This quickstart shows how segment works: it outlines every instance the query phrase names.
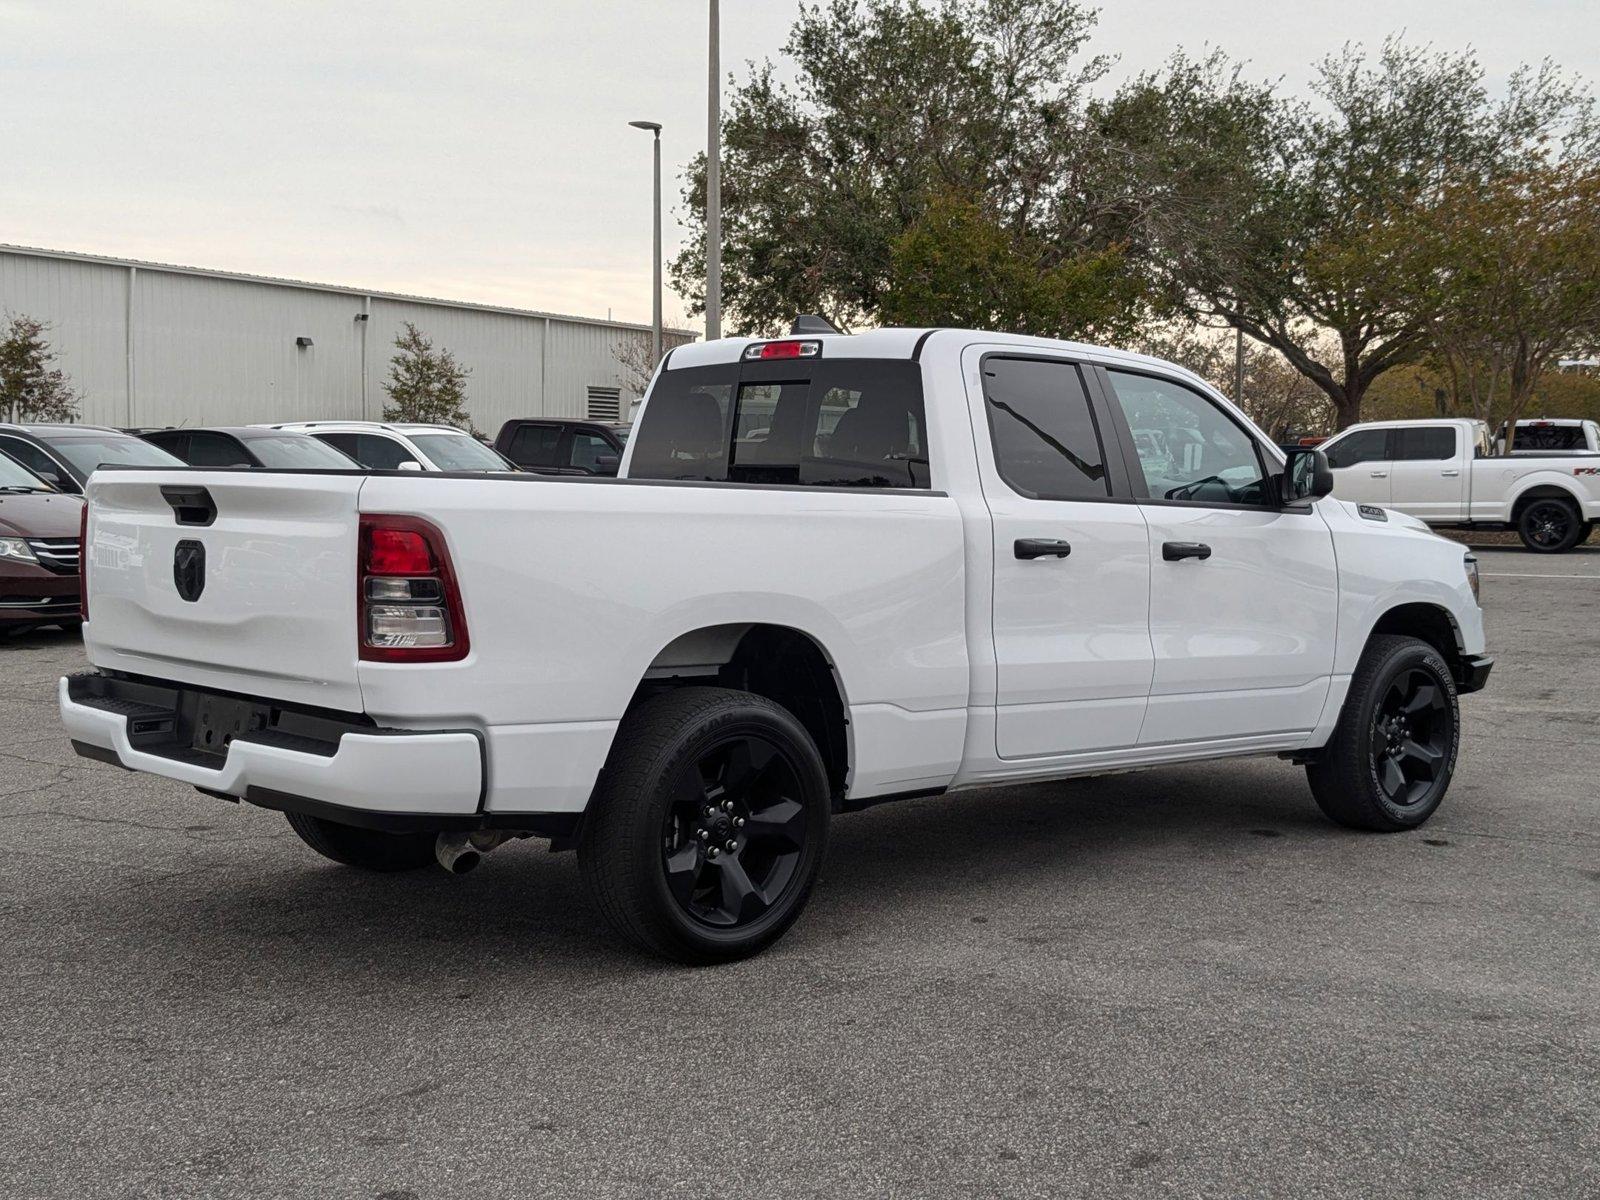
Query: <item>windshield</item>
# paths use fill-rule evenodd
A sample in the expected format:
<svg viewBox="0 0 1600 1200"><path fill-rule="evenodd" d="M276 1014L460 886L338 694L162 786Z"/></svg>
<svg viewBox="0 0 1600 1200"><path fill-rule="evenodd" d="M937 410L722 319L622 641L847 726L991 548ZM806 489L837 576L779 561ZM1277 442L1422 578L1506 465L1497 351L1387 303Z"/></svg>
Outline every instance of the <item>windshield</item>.
<svg viewBox="0 0 1600 1200"><path fill-rule="evenodd" d="M0 451L0 488L25 488L44 491L53 491L50 485L4 453Z"/></svg>
<svg viewBox="0 0 1600 1200"><path fill-rule="evenodd" d="M80 472L86 476L102 465L123 465L156 467L185 465L181 460L153 445L135 437L106 432L89 435L76 435L53 437L45 440Z"/></svg>
<svg viewBox="0 0 1600 1200"><path fill-rule="evenodd" d="M251 437L246 440L247 449L267 468L280 469L352 469L360 465L346 455L313 437L303 435L283 434L273 436Z"/></svg>
<svg viewBox="0 0 1600 1200"><path fill-rule="evenodd" d="M509 461L467 434L432 433L412 433L407 435L413 444L424 453L433 464L443 471L506 471L516 469Z"/></svg>

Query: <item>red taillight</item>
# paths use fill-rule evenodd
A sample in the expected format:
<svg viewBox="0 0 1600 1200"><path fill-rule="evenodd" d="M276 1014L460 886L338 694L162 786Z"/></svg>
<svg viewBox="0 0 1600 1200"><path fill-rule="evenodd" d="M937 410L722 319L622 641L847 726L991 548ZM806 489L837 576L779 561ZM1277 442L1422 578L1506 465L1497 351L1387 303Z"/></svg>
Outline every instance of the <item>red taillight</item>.
<svg viewBox="0 0 1600 1200"><path fill-rule="evenodd" d="M364 515L360 518L357 609L360 658L367 661L398 662L429 662L458 661L467 655L469 644L461 598L444 537L438 528L423 519L408 516Z"/></svg>
<svg viewBox="0 0 1600 1200"><path fill-rule="evenodd" d="M414 576L431 575L435 569L435 563L426 539L422 534L406 529L373 527L368 545L367 574L384 576Z"/></svg>
<svg viewBox="0 0 1600 1200"><path fill-rule="evenodd" d="M87 623L88 617L88 578L89 558L88 528L89 506L86 496L83 502L80 517L79 556L80 569L80 618Z"/></svg>

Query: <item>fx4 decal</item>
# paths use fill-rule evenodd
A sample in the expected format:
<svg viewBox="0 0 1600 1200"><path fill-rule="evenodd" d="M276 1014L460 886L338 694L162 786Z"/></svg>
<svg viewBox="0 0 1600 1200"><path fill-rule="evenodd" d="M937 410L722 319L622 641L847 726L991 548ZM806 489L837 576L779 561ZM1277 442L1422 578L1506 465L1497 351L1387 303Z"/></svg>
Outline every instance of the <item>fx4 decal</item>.
<svg viewBox="0 0 1600 1200"><path fill-rule="evenodd" d="M1600 475L1600 467L1576 467L1573 472L1575 476L1589 476Z"/></svg>
<svg viewBox="0 0 1600 1200"><path fill-rule="evenodd" d="M1358 506L1359 515L1365 519L1380 522L1387 522L1387 513L1380 507L1362 504Z"/></svg>

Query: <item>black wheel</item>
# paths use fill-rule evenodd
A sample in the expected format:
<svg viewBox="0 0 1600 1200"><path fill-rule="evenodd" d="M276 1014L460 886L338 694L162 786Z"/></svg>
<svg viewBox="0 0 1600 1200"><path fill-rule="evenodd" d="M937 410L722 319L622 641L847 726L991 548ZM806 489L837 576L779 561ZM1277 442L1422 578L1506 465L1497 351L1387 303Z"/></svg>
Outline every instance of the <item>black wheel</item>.
<svg viewBox="0 0 1600 1200"><path fill-rule="evenodd" d="M410 833L391 833L354 827L309 815L291 812L285 814L290 826L305 843L324 857L341 864L381 872L396 872L418 869L436 861L434 851L436 835L430 832Z"/></svg>
<svg viewBox="0 0 1600 1200"><path fill-rule="evenodd" d="M1572 549L1586 534L1587 528L1576 506L1569 500L1557 498L1534 499L1522 510L1517 523L1519 538L1528 550L1538 553L1560 553Z"/></svg>
<svg viewBox="0 0 1600 1200"><path fill-rule="evenodd" d="M601 911L620 934L649 953L696 965L745 957L774 942L801 913L822 863L831 802L824 765L811 737L793 714L764 698L737 691L700 687L674 690L644 703L624 719L578 841L581 871Z"/></svg>
<svg viewBox="0 0 1600 1200"><path fill-rule="evenodd" d="M1448 666L1436 649L1416 638L1380 634L1370 641L1359 663L1335 733L1320 757L1307 766L1310 787L1320 808L1332 821L1350 828L1389 832L1416 828L1425 822L1441 803L1451 779L1459 745L1459 713L1456 689Z"/></svg>

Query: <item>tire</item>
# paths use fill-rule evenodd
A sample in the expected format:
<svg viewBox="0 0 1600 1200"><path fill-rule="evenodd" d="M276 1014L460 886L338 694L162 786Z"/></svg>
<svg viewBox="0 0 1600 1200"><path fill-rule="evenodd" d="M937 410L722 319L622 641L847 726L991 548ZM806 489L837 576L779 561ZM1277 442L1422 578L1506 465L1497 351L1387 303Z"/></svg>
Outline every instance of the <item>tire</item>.
<svg viewBox="0 0 1600 1200"><path fill-rule="evenodd" d="M829 824L830 796L825 767L811 736L791 712L765 698L739 691L694 686L670 691L643 703L624 718L579 836L579 867L599 909L618 934L642 950L676 962L699 965L745 958L769 946L800 917L821 866Z"/></svg>
<svg viewBox="0 0 1600 1200"><path fill-rule="evenodd" d="M1380 634L1370 640L1357 667L1338 725L1324 752L1306 768L1312 793L1326 817L1345 827L1384 833L1419 828L1436 810L1447 792L1459 749L1460 725L1457 691L1448 664L1434 647L1416 638Z"/></svg>
<svg viewBox="0 0 1600 1200"><path fill-rule="evenodd" d="M1561 553L1571 550L1585 537L1588 529L1576 505L1569 499L1550 497L1531 500L1522 510L1517 519L1517 531L1524 548L1536 553Z"/></svg>
<svg viewBox="0 0 1600 1200"><path fill-rule="evenodd" d="M391 833L360 828L305 814L285 813L289 826L307 845L327 859L340 864L377 872L391 873L418 869L436 861L434 851L436 836L433 832Z"/></svg>

